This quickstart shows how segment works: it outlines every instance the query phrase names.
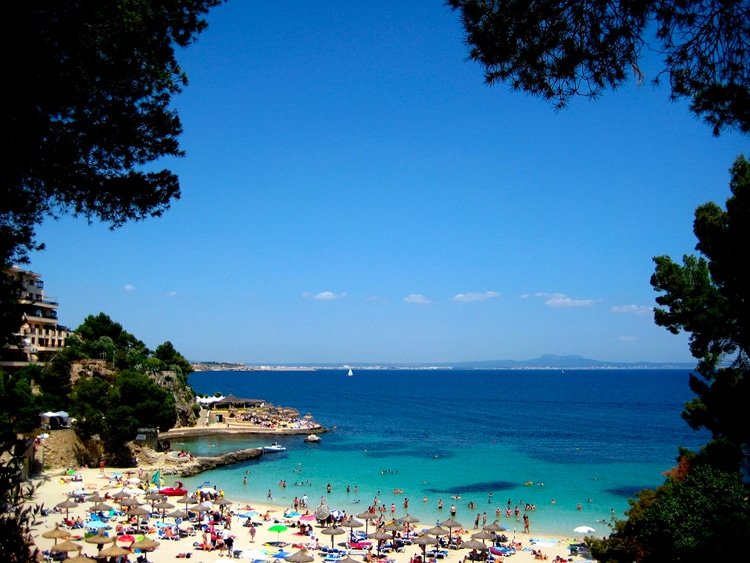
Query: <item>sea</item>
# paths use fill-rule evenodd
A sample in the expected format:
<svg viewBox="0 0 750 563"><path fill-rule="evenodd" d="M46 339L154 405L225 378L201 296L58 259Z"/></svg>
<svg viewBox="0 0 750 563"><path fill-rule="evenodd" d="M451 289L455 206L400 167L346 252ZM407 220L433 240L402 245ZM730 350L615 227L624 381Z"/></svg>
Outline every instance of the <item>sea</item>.
<svg viewBox="0 0 750 563"><path fill-rule="evenodd" d="M511 534L522 533L524 511L529 517L531 534L572 536L576 526L591 526L598 535L609 535L612 517L623 518L629 502L640 489L656 487L664 482L663 473L675 465L679 447L698 449L709 436L692 430L680 417L685 402L692 398L686 370L551 370L463 370L455 369L399 370L356 370L350 378L345 369L305 371L209 371L192 373L189 382L198 394L223 394L264 400L275 405L295 408L303 415L309 413L328 430L319 443L306 443L303 436L214 436L175 440L171 446L207 456L278 441L288 449L283 452L265 454L259 459L209 471L183 480L189 490L216 485L229 499L290 507L295 499L307 496L311 511L323 501L331 508L354 514L364 511L376 498L398 517L409 513L427 527L449 518L451 505L456 507L456 520L471 530L478 515L490 522L497 520Z"/></svg>

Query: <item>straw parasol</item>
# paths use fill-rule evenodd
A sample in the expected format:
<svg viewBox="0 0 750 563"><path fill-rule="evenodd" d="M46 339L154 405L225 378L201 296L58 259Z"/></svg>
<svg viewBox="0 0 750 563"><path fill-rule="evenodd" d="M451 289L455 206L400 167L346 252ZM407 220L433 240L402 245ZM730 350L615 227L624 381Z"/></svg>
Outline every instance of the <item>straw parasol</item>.
<svg viewBox="0 0 750 563"><path fill-rule="evenodd" d="M114 537L107 537L100 532L94 535L89 536L84 539L85 542L97 545L97 550L101 551L103 546L108 543L114 543L115 539Z"/></svg>
<svg viewBox="0 0 750 563"><path fill-rule="evenodd" d="M484 529L480 531L471 535L472 538L478 540L483 540L484 545L484 540L491 539L495 539L495 533L489 530Z"/></svg>
<svg viewBox="0 0 750 563"><path fill-rule="evenodd" d="M310 563L315 560L313 556L311 556L307 553L306 549L302 549L284 558L287 561L294 563Z"/></svg>
<svg viewBox="0 0 750 563"><path fill-rule="evenodd" d="M117 501L120 501L124 499L128 498L132 496L131 494L123 490L120 490L112 495L112 498Z"/></svg>
<svg viewBox="0 0 750 563"><path fill-rule="evenodd" d="M366 511L356 515L357 518L365 521L365 525L366 531L365 529L366 536L368 533L368 524L370 520L378 519L378 517L374 512Z"/></svg>
<svg viewBox="0 0 750 563"><path fill-rule="evenodd" d="M451 532L453 528L462 528L462 524L452 518L450 518L442 522L439 522L439 525L448 528L448 538L450 544L451 538Z"/></svg>
<svg viewBox="0 0 750 563"><path fill-rule="evenodd" d="M166 517L169 517L177 519L183 519L188 517L188 512L183 510L176 510L166 514Z"/></svg>
<svg viewBox="0 0 750 563"><path fill-rule="evenodd" d="M150 513L147 509L142 506L139 505L132 508L126 513L130 515L143 516L149 515Z"/></svg>
<svg viewBox="0 0 750 563"><path fill-rule="evenodd" d="M105 501L105 497L103 497L97 492L94 493L94 494L84 499L88 502L93 502L97 503Z"/></svg>
<svg viewBox="0 0 750 563"><path fill-rule="evenodd" d="M67 540L60 543L53 545L50 549L50 551L55 552L65 552L80 551L83 546L74 542Z"/></svg>
<svg viewBox="0 0 750 563"><path fill-rule="evenodd" d="M68 518L69 514L69 509L77 507L78 505L79 504L74 501L70 500L66 500L61 502L56 505L55 506L60 509L65 509L66 513L66 518Z"/></svg>
<svg viewBox="0 0 750 563"><path fill-rule="evenodd" d="M498 523L499 522L495 521L483 527L484 530L492 531L496 532L501 531L506 531L506 528Z"/></svg>
<svg viewBox="0 0 750 563"><path fill-rule="evenodd" d="M359 527L366 525L361 522L350 517L343 521L339 524L341 527L350 528L350 533L353 538L353 529Z"/></svg>
<svg viewBox="0 0 750 563"><path fill-rule="evenodd" d="M464 549L475 549L483 551L489 548L482 542L477 539L472 538L460 544L460 547Z"/></svg>
<svg viewBox="0 0 750 563"><path fill-rule="evenodd" d="M113 510L113 507L104 503L100 502L95 504L88 508L89 513L90 512L107 512Z"/></svg>
<svg viewBox="0 0 750 563"><path fill-rule="evenodd" d="M438 525L424 531L425 534L433 535L435 536L439 536L444 535L448 533L448 529L442 527L442 526Z"/></svg>
<svg viewBox="0 0 750 563"><path fill-rule="evenodd" d="M143 539L132 544L130 548L134 550L137 549L144 552L150 552L157 548L161 544L159 542L147 537Z"/></svg>
<svg viewBox="0 0 750 563"><path fill-rule="evenodd" d="M54 528L42 533L42 537L49 539L54 539L56 544L58 539L66 539L70 538L71 534L69 531L61 529L56 525Z"/></svg>
<svg viewBox="0 0 750 563"><path fill-rule="evenodd" d="M413 516L412 516L407 513L404 517L399 519L399 521L407 525L406 526L407 532L410 528L411 524L419 522L419 519Z"/></svg>
<svg viewBox="0 0 750 563"><path fill-rule="evenodd" d="M391 536L385 532L380 530L378 530L368 535L369 538L377 540L378 544L378 554L380 554L382 542L386 540L391 539Z"/></svg>
<svg viewBox="0 0 750 563"><path fill-rule="evenodd" d="M426 561L426 549L427 545L435 545L438 543L438 539L429 535L422 535L412 539L413 544L421 546L422 550L423 561Z"/></svg>
<svg viewBox="0 0 750 563"><path fill-rule="evenodd" d="M331 536L331 547L334 548L334 536L344 534L346 534L346 530L340 527L333 527L331 528L323 528L321 531L322 534L329 535Z"/></svg>
<svg viewBox="0 0 750 563"><path fill-rule="evenodd" d="M128 555L131 553L128 549L115 545L110 546L99 551L99 555L103 557L118 557L124 555Z"/></svg>
<svg viewBox="0 0 750 563"><path fill-rule="evenodd" d="M85 555L80 554L70 558L63 559L63 563L93 563L97 560Z"/></svg>

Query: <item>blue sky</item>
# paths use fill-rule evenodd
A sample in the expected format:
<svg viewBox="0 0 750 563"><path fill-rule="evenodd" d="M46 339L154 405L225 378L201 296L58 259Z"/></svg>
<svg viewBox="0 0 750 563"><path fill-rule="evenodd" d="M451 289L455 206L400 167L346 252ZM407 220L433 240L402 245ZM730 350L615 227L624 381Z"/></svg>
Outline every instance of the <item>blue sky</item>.
<svg viewBox="0 0 750 563"><path fill-rule="evenodd" d="M729 168L738 154L747 154L747 138L732 132L717 138L680 103L668 102L668 89L630 83L596 101L574 100L564 112L503 85L485 87L480 67L468 60L458 17L439 2L263 2L233 0L210 13L208 29L178 57L191 82L174 103L183 121L185 158L164 163L181 176L182 197L165 216L113 230L71 218L45 222L38 235L48 248L32 256L31 269L43 275L48 295L60 300L60 321L74 329L87 315L105 312L152 348L169 339L188 359L264 363L331 362L430 362L533 358L545 353L573 354L610 361L690 361L686 335L674 336L653 324L652 257L667 254L678 260L695 249L692 223L695 207L711 200L723 205L729 195ZM644 69L652 79L656 68L645 61Z"/></svg>

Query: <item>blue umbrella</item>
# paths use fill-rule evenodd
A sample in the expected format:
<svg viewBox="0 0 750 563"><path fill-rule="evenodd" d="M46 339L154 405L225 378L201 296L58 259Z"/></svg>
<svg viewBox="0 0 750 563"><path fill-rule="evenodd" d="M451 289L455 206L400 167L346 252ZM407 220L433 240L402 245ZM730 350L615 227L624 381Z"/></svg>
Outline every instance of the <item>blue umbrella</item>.
<svg viewBox="0 0 750 563"><path fill-rule="evenodd" d="M101 521L97 520L92 520L86 524L86 527L90 529L95 529L108 528L111 527L107 524Z"/></svg>

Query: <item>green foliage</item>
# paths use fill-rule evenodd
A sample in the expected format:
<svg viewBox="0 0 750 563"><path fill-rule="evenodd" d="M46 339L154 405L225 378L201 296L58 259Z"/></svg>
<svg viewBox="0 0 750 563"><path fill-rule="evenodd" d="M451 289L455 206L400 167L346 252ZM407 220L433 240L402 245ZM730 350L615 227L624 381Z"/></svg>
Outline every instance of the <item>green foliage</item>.
<svg viewBox="0 0 750 563"><path fill-rule="evenodd" d="M750 507L747 502L747 491L737 472L727 472L704 465L692 470L683 481L671 480L655 491L643 492L636 501L632 501L627 521L617 523L614 532L609 540L590 540L593 557L600 561L683 562L704 562L707 553L715 560L732 559L750 532Z"/></svg>
<svg viewBox="0 0 750 563"><path fill-rule="evenodd" d="M0 43L3 52L13 53L4 68L5 82L14 86L5 90L6 101L0 114L3 143L0 177L0 265L23 261L29 251L40 246L35 240L36 228L44 218L65 213L106 222L114 228L130 221L160 216L181 193L177 176L169 170L154 169L147 166L165 157L182 155L177 139L182 125L171 105L171 97L181 91L188 80L175 59L175 48L187 47L206 26L203 15L222 0L153 0L114 2L61 0L57 2L3 2L0 6L0 19L7 24Z"/></svg>
<svg viewBox="0 0 750 563"><path fill-rule="evenodd" d="M703 457L718 467L750 470L750 430L746 422L745 409L750 399L750 384L747 377L750 366L747 353L750 342L750 274L744 264L750 235L750 163L740 155L732 166L730 188L733 195L726 201L726 212L712 202L700 207L695 212L694 232L698 240L696 248L703 256L684 256L682 265L676 264L667 256L655 257L656 269L650 283L658 293L655 322L675 334L684 331L690 333L690 351L699 361L697 368L698 375L691 375L690 387L697 396L686 405L682 416L694 429L705 428L712 433L712 441L703 449Z"/></svg>
<svg viewBox="0 0 750 563"><path fill-rule="evenodd" d="M175 371L186 385L188 377L193 371L191 363L181 354L176 350L169 340L155 348L154 356L163 362L170 371Z"/></svg>
<svg viewBox="0 0 750 563"><path fill-rule="evenodd" d="M486 83L507 82L514 88L552 101L559 107L564 107L570 98L578 95L595 98L605 90L619 88L632 73L640 83L643 77L639 64L645 50L663 56L663 70L653 79L656 84L665 74L671 87L671 98L689 98L691 111L706 121L717 135L724 128L735 127L746 133L750 131L750 58L747 3L742 0L670 0L658 2L646 0L581 0L565 3L549 0L530 2L526 0L447 0L452 9L460 11L471 58L484 66Z"/></svg>
<svg viewBox="0 0 750 563"><path fill-rule="evenodd" d="M3 443L12 443L15 438L15 433L22 433L31 431L39 426L39 401L32 393L29 378L25 373L6 373L0 370L0 421Z"/></svg>

